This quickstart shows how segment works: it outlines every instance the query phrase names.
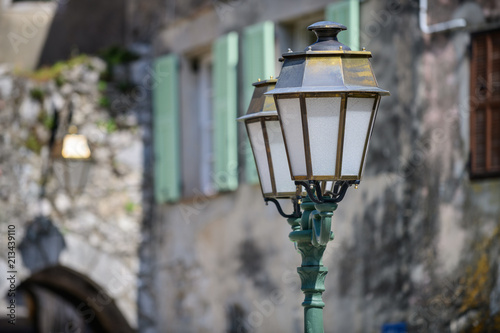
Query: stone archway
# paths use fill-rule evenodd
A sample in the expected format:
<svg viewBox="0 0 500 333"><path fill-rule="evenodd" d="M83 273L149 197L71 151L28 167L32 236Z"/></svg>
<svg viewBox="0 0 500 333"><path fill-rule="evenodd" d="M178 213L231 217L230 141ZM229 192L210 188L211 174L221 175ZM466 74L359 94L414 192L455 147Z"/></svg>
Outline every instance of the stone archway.
<svg viewBox="0 0 500 333"><path fill-rule="evenodd" d="M118 332L125 333L134 332L112 299L105 291L89 278L75 271L63 266L54 266L40 271L34 274L20 285L18 289L25 292L30 301L28 301L30 314L33 318L35 330L41 333L60 333L65 332L91 333L95 332L104 333L111 333Z"/></svg>

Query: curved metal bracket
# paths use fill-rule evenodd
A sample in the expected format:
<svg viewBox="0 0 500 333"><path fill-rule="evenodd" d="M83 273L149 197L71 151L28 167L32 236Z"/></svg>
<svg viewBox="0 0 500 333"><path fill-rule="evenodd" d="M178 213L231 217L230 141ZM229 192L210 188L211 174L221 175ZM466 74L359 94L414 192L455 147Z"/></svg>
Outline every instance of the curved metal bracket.
<svg viewBox="0 0 500 333"><path fill-rule="evenodd" d="M263 198L267 206L268 202L272 202L275 204L279 214L285 218L299 218L303 215L302 214L300 210L300 206L297 199L292 199L293 204L294 208L294 212L291 214L285 214L281 207L281 206L277 199L271 198Z"/></svg>
<svg viewBox="0 0 500 333"><path fill-rule="evenodd" d="M312 228L312 237L311 242L314 247L320 246L324 246L330 241L331 237L331 219L332 213L328 216L321 216L325 214L323 214L316 210L310 214L310 220Z"/></svg>
<svg viewBox="0 0 500 333"><path fill-rule="evenodd" d="M317 204L330 203L337 203L341 201L344 197L349 187L354 184L359 184L359 180L354 181L338 181L335 183L333 192L326 192L329 196L325 198L322 194L321 186L318 181L308 181L310 182L302 181L295 181L295 184L298 185L303 186L312 202Z"/></svg>

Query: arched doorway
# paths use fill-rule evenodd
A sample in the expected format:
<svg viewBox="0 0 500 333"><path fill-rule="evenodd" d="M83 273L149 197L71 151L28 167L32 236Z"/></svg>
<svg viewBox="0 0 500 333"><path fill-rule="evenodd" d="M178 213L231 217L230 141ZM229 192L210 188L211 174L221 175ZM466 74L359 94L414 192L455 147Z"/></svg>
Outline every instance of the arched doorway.
<svg viewBox="0 0 500 333"><path fill-rule="evenodd" d="M20 318L20 325L2 328L2 332L28 332L51 333L111 333L118 332L125 333L134 332L112 299L101 287L85 276L66 267L60 266L54 266L35 273L18 287L18 297L21 296L28 311L28 318Z"/></svg>

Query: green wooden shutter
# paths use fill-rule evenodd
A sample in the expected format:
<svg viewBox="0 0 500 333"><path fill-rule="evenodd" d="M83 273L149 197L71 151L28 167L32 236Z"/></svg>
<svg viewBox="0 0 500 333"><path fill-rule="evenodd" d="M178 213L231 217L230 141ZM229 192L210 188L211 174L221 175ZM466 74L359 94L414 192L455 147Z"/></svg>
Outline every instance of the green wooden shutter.
<svg viewBox="0 0 500 333"><path fill-rule="evenodd" d="M268 79L275 74L275 40L274 23L270 20L247 27L243 33L243 90L244 94L243 99L243 108L246 112L255 88L251 84L256 82L259 78L263 80ZM252 183L258 183L258 177L256 169L255 162L248 139L247 137L245 148L245 177L247 182Z"/></svg>
<svg viewBox="0 0 500 333"><path fill-rule="evenodd" d="M238 185L238 162L237 145L237 75L238 53L238 36L235 31L223 36L216 40L212 47L213 63L213 102L214 124L214 172L213 177L215 188L219 191L226 191L235 190Z"/></svg>
<svg viewBox="0 0 500 333"><path fill-rule="evenodd" d="M173 54L157 58L154 62L153 105L154 157L154 173L155 177L154 182L155 198L157 203L173 202L179 199L180 195L180 168L179 113L178 70L178 60L177 56Z"/></svg>
<svg viewBox="0 0 500 333"><path fill-rule="evenodd" d="M354 51L359 51L360 35L360 15L359 0L345 0L328 5L326 8L325 15L326 20L343 24L348 28L347 30L339 33L338 38L340 42L350 47Z"/></svg>

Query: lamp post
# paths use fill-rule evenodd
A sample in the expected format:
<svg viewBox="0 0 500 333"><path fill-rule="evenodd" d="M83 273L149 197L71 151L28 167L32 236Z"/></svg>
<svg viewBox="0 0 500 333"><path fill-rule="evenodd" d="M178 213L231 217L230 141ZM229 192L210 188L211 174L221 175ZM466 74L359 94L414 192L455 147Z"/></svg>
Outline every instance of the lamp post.
<svg viewBox="0 0 500 333"><path fill-rule="evenodd" d="M56 160L55 167L56 176L57 176L71 198L73 198L82 192L86 184L92 159L91 158L91 153L87 139L84 135L77 134L77 127L73 125L69 127L68 132L64 137L62 141L62 145L56 148L54 159Z"/></svg>
<svg viewBox="0 0 500 333"><path fill-rule="evenodd" d="M337 34L348 28L335 22L321 21L307 27L317 35L317 41L301 52L290 52L283 54L283 65L278 79L254 83L255 89L247 114L238 120L245 122L256 162L264 200L274 202L282 216L286 217L293 230L289 236L302 256L302 264L298 271L302 283L301 288L304 293L304 332L323 333L323 306L322 294L325 289L324 282L328 269L322 264L322 258L328 242L334 238L331 228L331 219L336 208L350 186L360 184L366 155L381 96L389 95L388 91L379 88L369 60L371 53L367 51L354 51L338 41ZM284 213L278 202L277 198L291 198L294 205L294 212L288 215ZM292 191L291 181L295 181L295 192ZM281 131L282 137L274 134ZM274 100L274 106L270 100L271 96Z"/></svg>

